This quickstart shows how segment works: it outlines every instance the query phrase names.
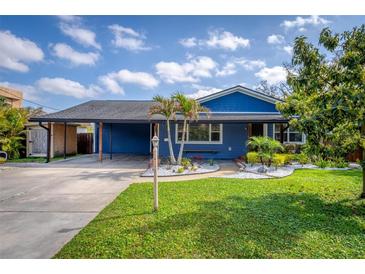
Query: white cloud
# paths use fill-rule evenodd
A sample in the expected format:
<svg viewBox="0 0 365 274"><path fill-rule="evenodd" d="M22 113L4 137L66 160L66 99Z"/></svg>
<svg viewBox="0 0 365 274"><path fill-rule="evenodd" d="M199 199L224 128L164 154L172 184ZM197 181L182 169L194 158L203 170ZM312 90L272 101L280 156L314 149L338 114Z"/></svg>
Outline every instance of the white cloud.
<svg viewBox="0 0 365 274"><path fill-rule="evenodd" d="M120 70L117 74L118 80L122 82L123 83L130 83L140 85L147 88L154 88L158 86L159 82L154 76L148 73L142 72L134 72L124 69Z"/></svg>
<svg viewBox="0 0 365 274"><path fill-rule="evenodd" d="M128 50L137 52L139 51L150 50L151 48L145 45L145 39L146 39L144 35L130 28L127 28L117 24L116 24L108 26L108 27L112 32L114 35L114 40L113 38L112 43L115 47L119 48L123 48Z"/></svg>
<svg viewBox="0 0 365 274"><path fill-rule="evenodd" d="M285 28L286 29L297 28L301 28L303 32L304 26L311 25L313 26L324 25L331 23L332 22L322 17L316 15L312 15L312 16L307 17L303 17L299 16L295 18L297 19L290 21L291 20L286 20L281 23L281 26Z"/></svg>
<svg viewBox="0 0 365 274"><path fill-rule="evenodd" d="M81 21L81 17L77 16L69 15L62 15L58 16L59 19L64 22L71 23L79 23Z"/></svg>
<svg viewBox="0 0 365 274"><path fill-rule="evenodd" d="M155 66L157 73L163 81L167 83L186 82L190 82L192 83L199 82L201 78L212 78L212 70L216 69L217 65L215 61L209 57L203 56L198 57L192 58L188 62L181 64L174 62L158 62Z"/></svg>
<svg viewBox="0 0 365 274"><path fill-rule="evenodd" d="M216 76L227 76L235 74L237 72L236 68L236 64L232 62L227 62L225 66L221 69L223 70L218 70L216 74Z"/></svg>
<svg viewBox="0 0 365 274"><path fill-rule="evenodd" d="M271 68L267 67L262 68L261 70L256 73L255 72L255 76L259 78L268 82L268 84L273 85L286 81L287 72L284 67L279 66L275 66Z"/></svg>
<svg viewBox="0 0 365 274"><path fill-rule="evenodd" d="M211 87L202 87L195 92L191 94L187 95L188 97L196 99L199 98L210 95L217 92L221 91L222 90L217 88Z"/></svg>
<svg viewBox="0 0 365 274"><path fill-rule="evenodd" d="M290 55L294 54L293 53L293 47L288 45L286 46L285 47L284 45L283 50Z"/></svg>
<svg viewBox="0 0 365 274"><path fill-rule="evenodd" d="M14 83L6 82L0 82L0 86L4 86L6 87L15 89L22 92L24 97L24 99L37 101L41 100L40 95L39 97L39 92L34 86L30 85L26 85Z"/></svg>
<svg viewBox="0 0 365 274"><path fill-rule="evenodd" d="M248 60L244 58L239 58L234 61L235 63L240 65L245 69L251 71L255 69L257 69L265 67L266 65L265 61L259 59L255 60Z"/></svg>
<svg viewBox="0 0 365 274"><path fill-rule="evenodd" d="M198 46L200 47L217 48L233 51L237 50L239 48L248 48L250 45L250 40L243 37L237 36L230 32L221 29L217 29L208 32L208 39L198 39L194 37L179 39L179 43L185 47L190 48Z"/></svg>
<svg viewBox="0 0 365 274"><path fill-rule="evenodd" d="M272 44L281 44L285 42L285 40L284 36L276 34L273 34L267 37L267 43Z"/></svg>
<svg viewBox="0 0 365 274"><path fill-rule="evenodd" d="M80 27L76 25L71 25L67 23L61 23L60 26L61 31L66 35L70 37L75 41L80 44L86 47L93 47L99 50L101 50L101 46L100 44L96 42L96 34L93 32L87 29Z"/></svg>
<svg viewBox="0 0 365 274"><path fill-rule="evenodd" d="M112 74L108 74L99 77L99 80L105 87L106 88L114 94L118 94L123 95L125 94L124 90L119 84L115 78L116 77Z"/></svg>
<svg viewBox="0 0 365 274"><path fill-rule="evenodd" d="M73 48L66 44L62 43L58 43L53 46L53 52L58 58L69 60L72 64L77 65L95 65L95 64L99 58L100 54L92 52L82 53L75 50Z"/></svg>
<svg viewBox="0 0 365 274"><path fill-rule="evenodd" d="M24 38L20 38L14 35L9 31L0 31L0 67L20 72L28 72L29 68L26 63L42 61L44 57L43 51L33 42L29 40Z"/></svg>
<svg viewBox="0 0 365 274"><path fill-rule="evenodd" d="M203 42L204 43L209 47L216 48L220 48L228 50L234 51L239 48L246 48L250 46L250 40L239 36L236 36L230 32L226 31L214 30L216 31L213 31L209 32L209 39Z"/></svg>
<svg viewBox="0 0 365 274"><path fill-rule="evenodd" d="M37 88L42 90L53 94L60 95L71 96L77 98L83 98L94 97L100 93L101 91L100 87L93 85L86 87L78 82L62 78L49 78L45 77L38 80L36 83Z"/></svg>
<svg viewBox="0 0 365 274"><path fill-rule="evenodd" d="M190 48L194 47L198 45L198 42L196 38L195 37L191 37L191 38L180 39L179 42L182 46L189 48Z"/></svg>
<svg viewBox="0 0 365 274"><path fill-rule="evenodd" d="M134 84L142 86L144 88L154 88L159 85L159 81L152 75L148 73L142 72L134 72L124 69L117 72L113 72L99 77L99 81L110 91L115 94L124 94L124 89L120 85L120 83Z"/></svg>

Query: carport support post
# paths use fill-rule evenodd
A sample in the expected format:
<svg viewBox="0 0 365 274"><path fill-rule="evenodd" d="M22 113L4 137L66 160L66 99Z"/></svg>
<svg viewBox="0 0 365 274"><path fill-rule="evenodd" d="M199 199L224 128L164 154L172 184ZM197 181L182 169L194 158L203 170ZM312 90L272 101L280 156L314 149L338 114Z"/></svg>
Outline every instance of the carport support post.
<svg viewBox="0 0 365 274"><path fill-rule="evenodd" d="M103 123L101 122L99 122L99 161L102 162L103 158L103 145L102 141L103 129Z"/></svg>
<svg viewBox="0 0 365 274"><path fill-rule="evenodd" d="M66 148L67 142L67 124L68 123L64 122L64 159L66 159L67 147Z"/></svg>
<svg viewBox="0 0 365 274"><path fill-rule="evenodd" d="M46 127L41 123L43 122L39 122L39 126L46 130L47 132L47 156L46 163L49 163L50 162L51 148L51 124L52 123L48 122L48 127Z"/></svg>

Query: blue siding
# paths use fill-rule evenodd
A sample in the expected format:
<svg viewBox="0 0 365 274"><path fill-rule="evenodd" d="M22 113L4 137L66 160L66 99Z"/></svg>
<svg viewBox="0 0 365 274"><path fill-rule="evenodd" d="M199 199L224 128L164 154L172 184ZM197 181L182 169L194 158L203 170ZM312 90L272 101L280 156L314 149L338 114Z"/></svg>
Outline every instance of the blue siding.
<svg viewBox="0 0 365 274"><path fill-rule="evenodd" d="M243 123L223 123L223 144L185 144L183 149L191 149L214 150L219 152L217 153L190 153L184 154L184 156L191 157L199 155L205 158L224 159L233 159L245 154L247 151L246 145L247 137L247 124ZM160 149L159 151L160 155L165 157L169 156L168 146L168 142L164 140L167 136L167 133L165 124L161 124L160 129ZM175 125L173 122L171 125L171 134L174 152L176 157L177 157L180 145L175 143Z"/></svg>
<svg viewBox="0 0 365 274"><path fill-rule="evenodd" d="M150 152L150 124L112 124L112 153L127 153L143 155L148 155ZM110 153L110 124L104 124L103 129L103 153ZM99 129L97 124L95 128L96 144L96 152L98 152L99 142L98 144L99 136Z"/></svg>
<svg viewBox="0 0 365 274"><path fill-rule="evenodd" d="M237 92L232 93L203 103L201 104L208 108L213 112L277 112L275 104L264 101L255 97L249 96L237 91Z"/></svg>
<svg viewBox="0 0 365 274"><path fill-rule="evenodd" d="M223 144L185 144L184 149L213 150L218 153L188 153L183 156L191 157L199 155L205 158L224 159L233 159L245 154L247 151L246 143L248 138L248 123L232 122L223 123ZM150 152L150 124L112 124L112 153L126 153L148 155ZM278 112L274 104L236 91L232 93L206 102L201 104L207 107L213 112ZM165 123L160 124L160 155L166 157L169 155L168 148L166 127ZM103 137L103 150L106 154L110 152L110 124L104 124ZM174 152L177 157L180 145L175 143L175 123L171 122L171 133ZM268 136L273 137L273 123L268 123ZM98 125L96 125L95 131L96 149L98 152Z"/></svg>

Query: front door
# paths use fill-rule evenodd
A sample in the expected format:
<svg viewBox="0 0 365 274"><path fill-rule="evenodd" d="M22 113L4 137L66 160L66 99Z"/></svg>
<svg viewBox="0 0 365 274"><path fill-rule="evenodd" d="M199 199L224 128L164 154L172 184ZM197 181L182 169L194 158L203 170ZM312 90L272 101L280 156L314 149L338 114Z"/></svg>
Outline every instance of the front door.
<svg viewBox="0 0 365 274"><path fill-rule="evenodd" d="M264 124L262 123L252 123L252 127L251 136L264 136Z"/></svg>

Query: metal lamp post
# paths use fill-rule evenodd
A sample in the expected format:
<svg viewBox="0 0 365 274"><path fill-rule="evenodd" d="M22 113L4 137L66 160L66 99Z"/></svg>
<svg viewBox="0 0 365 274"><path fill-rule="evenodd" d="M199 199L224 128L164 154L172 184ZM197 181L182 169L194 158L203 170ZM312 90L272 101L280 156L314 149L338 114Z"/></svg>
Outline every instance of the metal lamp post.
<svg viewBox="0 0 365 274"><path fill-rule="evenodd" d="M154 210L157 211L158 209L158 151L159 139L156 135L152 138L153 152L153 163L154 181Z"/></svg>

